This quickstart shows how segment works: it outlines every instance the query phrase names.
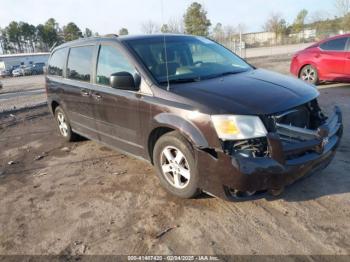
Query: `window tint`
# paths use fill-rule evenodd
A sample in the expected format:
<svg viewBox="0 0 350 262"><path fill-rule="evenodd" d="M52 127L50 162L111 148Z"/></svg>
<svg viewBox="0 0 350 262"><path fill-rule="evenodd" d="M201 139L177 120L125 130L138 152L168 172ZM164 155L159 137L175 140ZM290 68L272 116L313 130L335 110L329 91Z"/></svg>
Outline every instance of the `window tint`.
<svg viewBox="0 0 350 262"><path fill-rule="evenodd" d="M320 45L321 49L325 50L336 51L341 51L345 50L346 43L348 38L344 37L345 38L340 38L328 41Z"/></svg>
<svg viewBox="0 0 350 262"><path fill-rule="evenodd" d="M48 70L48 74L51 75L63 76L63 69L66 59L67 50L65 47L64 49L60 49L55 51L52 55L50 59Z"/></svg>
<svg viewBox="0 0 350 262"><path fill-rule="evenodd" d="M132 40L127 43L133 48L145 65L160 84L167 84L169 80L175 82L182 82L186 80L193 81L200 81L204 79L219 77L223 74L234 73L240 73L253 69L248 64L227 49L208 39L201 37L176 36L167 38L166 47L164 44L164 37L150 39Z"/></svg>
<svg viewBox="0 0 350 262"><path fill-rule="evenodd" d="M100 48L97 67L96 83L104 85L110 85L109 79L112 74L120 72L127 72L133 75L135 74L135 70L133 66L128 61L124 55L115 47L107 45L102 45Z"/></svg>
<svg viewBox="0 0 350 262"><path fill-rule="evenodd" d="M194 64L195 63L201 62L204 63L225 63L226 61L225 56L224 58L221 54L212 52L210 48L206 46L197 44L194 44L190 46Z"/></svg>
<svg viewBox="0 0 350 262"><path fill-rule="evenodd" d="M94 48L94 46L85 46L81 47L75 47L70 49L68 61L67 72L68 78L76 80L84 81L89 82L90 80L91 74L92 60Z"/></svg>

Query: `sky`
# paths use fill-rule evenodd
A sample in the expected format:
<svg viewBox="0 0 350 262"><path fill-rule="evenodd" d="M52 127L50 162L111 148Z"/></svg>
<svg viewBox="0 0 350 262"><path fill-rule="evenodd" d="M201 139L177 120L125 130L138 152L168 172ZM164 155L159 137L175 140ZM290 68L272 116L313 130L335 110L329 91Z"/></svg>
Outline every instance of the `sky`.
<svg viewBox="0 0 350 262"><path fill-rule="evenodd" d="M194 0L96 0L0 0L0 27L2 28L8 25L12 21L23 21L36 25L44 22L51 17L55 18L58 23L62 26L70 22L74 22L83 30L87 27L100 34L117 33L121 27L126 27L132 35L142 33L141 28L141 24L146 21L151 20L160 24L165 23L170 19L177 19L181 18L186 9ZM326 16L334 16L336 12L334 5L335 0L220 0L198 0L205 8L213 25L219 22L225 25L233 25L244 24L246 32L252 32L261 31L264 23L268 17L273 12L278 12L285 18L288 23L292 23L299 10L304 8L310 11L310 16L316 12L324 14Z"/></svg>

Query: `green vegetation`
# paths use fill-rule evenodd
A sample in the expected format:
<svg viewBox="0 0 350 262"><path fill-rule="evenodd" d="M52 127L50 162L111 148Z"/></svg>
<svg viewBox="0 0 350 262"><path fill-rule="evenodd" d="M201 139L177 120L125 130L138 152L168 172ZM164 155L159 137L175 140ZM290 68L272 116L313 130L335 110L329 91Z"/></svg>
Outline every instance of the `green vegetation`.
<svg viewBox="0 0 350 262"><path fill-rule="evenodd" d="M82 37L83 36L81 31L77 25L71 22L72 23L68 23L65 27L64 25L63 30L64 41L72 41Z"/></svg>
<svg viewBox="0 0 350 262"><path fill-rule="evenodd" d="M193 2L188 8L185 14L184 13L184 18L185 32L188 34L204 36L208 36L209 34L209 27L211 26L211 22L210 21L207 17L207 13L202 6L202 5L196 2Z"/></svg>
<svg viewBox="0 0 350 262"><path fill-rule="evenodd" d="M118 35L128 35L129 33L127 28L121 28L119 31Z"/></svg>
<svg viewBox="0 0 350 262"><path fill-rule="evenodd" d="M314 12L310 17L308 10L302 8L295 18L292 24L288 24L281 14L277 13L271 13L263 26L264 31L274 33L272 39L266 40L266 44L280 44L297 43L303 41L313 41L344 32L350 32L350 0L334 0L334 6L337 12L333 18L326 17L321 13ZM3 53L15 53L28 52L49 51L52 46L83 37L90 37L99 33L94 33L87 27L83 32L75 23L71 22L61 28L54 18L51 18L43 24L33 25L23 22L18 22L14 21L4 28L0 29L0 51L2 48ZM211 29L211 22L207 16L207 12L203 6L197 2L192 2L185 11L184 15L178 19L171 18L165 23L159 24L151 20L146 21L141 24L141 31L146 34L163 33L183 33L195 35L206 36L225 44L234 42L234 47L239 39L246 41L243 35L245 32L243 23L236 26L230 25L224 25L218 22ZM118 32L119 35L129 35L128 29L123 27ZM248 46L254 46L254 43L249 43ZM259 45L265 44L260 41Z"/></svg>
<svg viewBox="0 0 350 262"><path fill-rule="evenodd" d="M83 37L89 37L93 35L92 31L86 27L84 34L75 23L71 22L61 28L54 18L49 18L44 24L32 25L25 22L20 22L12 21L9 25L2 29L0 27L0 46L4 53L38 52L44 51L48 51L55 45L68 41L74 40Z"/></svg>

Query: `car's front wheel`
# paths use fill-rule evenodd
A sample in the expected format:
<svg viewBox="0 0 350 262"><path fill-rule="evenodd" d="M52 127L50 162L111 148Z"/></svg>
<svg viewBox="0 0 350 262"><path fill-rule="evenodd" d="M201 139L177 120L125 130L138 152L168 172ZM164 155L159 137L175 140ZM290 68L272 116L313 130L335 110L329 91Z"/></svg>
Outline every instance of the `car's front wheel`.
<svg viewBox="0 0 350 262"><path fill-rule="evenodd" d="M317 69L311 65L305 65L300 72L299 77L301 79L304 81L314 85L318 84L319 81Z"/></svg>
<svg viewBox="0 0 350 262"><path fill-rule="evenodd" d="M182 198L191 198L197 196L200 192L198 187L199 183L199 176L196 164L195 155L194 151L190 143L178 132L174 131L166 134L159 138L154 147L153 156L154 163L161 183L166 190L175 195Z"/></svg>

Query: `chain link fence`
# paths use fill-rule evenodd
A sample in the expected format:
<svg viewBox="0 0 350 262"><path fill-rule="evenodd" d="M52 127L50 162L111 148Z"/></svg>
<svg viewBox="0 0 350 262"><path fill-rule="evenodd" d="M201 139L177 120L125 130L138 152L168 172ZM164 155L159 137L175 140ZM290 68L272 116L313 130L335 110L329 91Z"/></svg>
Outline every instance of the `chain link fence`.
<svg viewBox="0 0 350 262"><path fill-rule="evenodd" d="M333 36L346 33L342 30L336 31L318 31L315 29L306 29L301 32L287 35L277 35L273 32L262 32L239 34L234 35L230 37L223 37L215 40L217 41L237 54L242 57L245 58L276 55L287 54L291 54L303 49L323 39Z"/></svg>

